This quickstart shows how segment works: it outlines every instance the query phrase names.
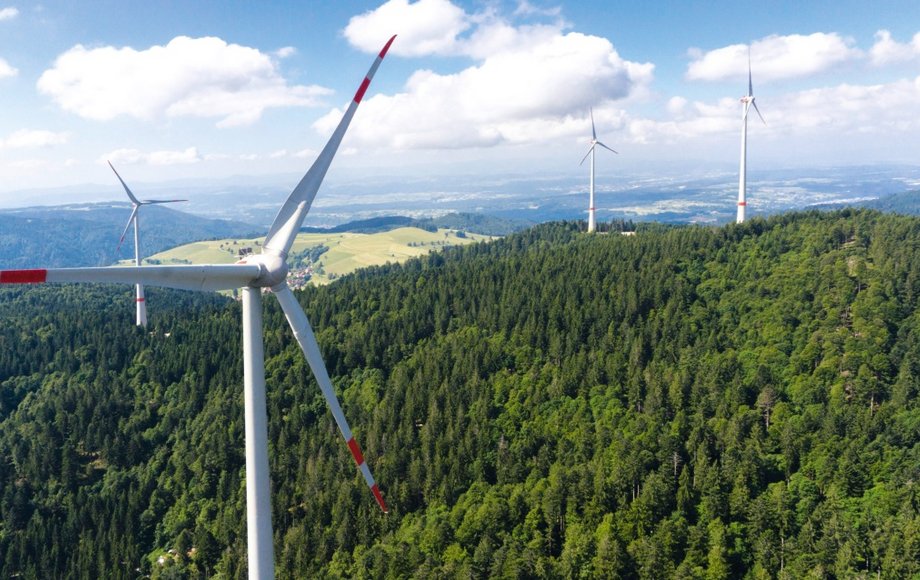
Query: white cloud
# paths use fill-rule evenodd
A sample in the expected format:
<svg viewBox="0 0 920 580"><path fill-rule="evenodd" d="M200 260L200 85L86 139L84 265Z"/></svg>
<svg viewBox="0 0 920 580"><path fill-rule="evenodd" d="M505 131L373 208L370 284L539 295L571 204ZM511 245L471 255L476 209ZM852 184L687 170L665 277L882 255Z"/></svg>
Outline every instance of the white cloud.
<svg viewBox="0 0 920 580"><path fill-rule="evenodd" d="M646 144L659 143L673 143L692 140L708 136L734 134L735 130L740 128L740 109L735 106L738 101L732 98L724 98L712 104L697 101L690 103L682 97L674 97L669 100L668 108L673 118L664 121L641 118L630 118L625 122L631 142Z"/></svg>
<svg viewBox="0 0 920 580"><path fill-rule="evenodd" d="M44 130L32 130L22 129L10 134L6 139L0 140L0 147L10 149L21 149L46 147L63 144L67 142L69 138L69 134L65 132L55 132Z"/></svg>
<svg viewBox="0 0 920 580"><path fill-rule="evenodd" d="M29 170L42 169L48 167L49 165L48 161L43 159L22 159L18 160L13 160L5 163L4 165L9 168L20 170Z"/></svg>
<svg viewBox="0 0 920 580"><path fill-rule="evenodd" d="M391 49L392 54L404 56L422 56L436 54L447 55L456 53L459 36L471 26L471 17L448 0L419 0L413 3L408 0L389 0L377 8L351 18L344 31L345 38L353 45L366 52L377 53L392 34L398 33L398 40Z"/></svg>
<svg viewBox="0 0 920 580"><path fill-rule="evenodd" d="M862 140L868 135L876 135L888 140L896 139L898 134L911 135L920 130L920 118L902 113L920 100L920 77L883 84L869 85L842 84L835 86L794 92L778 96L767 102L757 101L768 123L765 127L758 120L750 129L765 138L777 141L789 141L802 136L828 139L828 145L844 143L847 138ZM665 120L629 118L627 124L631 140L638 143L665 143L688 142L711 136L735 137L739 135L741 106L736 98L724 98L712 103L698 102L689 103L681 97L673 97L670 102L681 104L671 108L672 118Z"/></svg>
<svg viewBox="0 0 920 580"><path fill-rule="evenodd" d="M377 9L352 18L344 31L345 38L355 47L369 53L377 53L387 38L381 31L398 31L398 38L390 50L391 54L412 57L433 56L467 56L480 60L502 51L524 48L557 35L566 25L556 17L553 23L514 26L492 9L472 15L447 0L419 0L413 4L406 0L390 0ZM515 16L559 16L559 9L540 10L523 1L515 12Z"/></svg>
<svg viewBox="0 0 920 580"><path fill-rule="evenodd" d="M915 34L910 43L899 43L892 39L890 32L887 30L880 30L875 34L876 41L870 50L870 59L873 64L879 66L899 62L909 61L920 57L920 33Z"/></svg>
<svg viewBox="0 0 920 580"><path fill-rule="evenodd" d="M676 96L669 99L666 107L669 113L676 116L682 114L688 102L686 98L680 96Z"/></svg>
<svg viewBox="0 0 920 580"><path fill-rule="evenodd" d="M12 77L18 75L18 70L10 65L9 65L7 61L0 57L0 79L8 77Z"/></svg>
<svg viewBox="0 0 920 580"><path fill-rule="evenodd" d="M145 152L135 149L117 149L105 155L99 159L99 163L111 162L117 165L148 165L157 166L180 165L197 163L203 160L194 146L180 151L172 151L166 150L150 152Z"/></svg>
<svg viewBox="0 0 920 580"><path fill-rule="evenodd" d="M292 158L303 159L312 159L319 155L317 151L313 149L308 148L292 153Z"/></svg>
<svg viewBox="0 0 920 580"><path fill-rule="evenodd" d="M444 0L421 0L413 5L401 0L392 0L376 11L352 19L345 36L356 43L353 24L374 18L380 19L391 11L402 10L400 17L410 22L409 34L400 33L391 51L402 45L402 54L444 54L465 55L476 63L454 74L440 74L430 70L418 70L408 79L402 92L392 95L377 95L362 102L361 122L350 129L349 143L404 149L450 149L541 142L569 133L575 120L582 127L586 122L588 108L633 96L646 90L652 79L653 64L624 61L608 39L564 30L564 22L518 26L491 12L472 16ZM415 10L439 10L439 41L413 36ZM328 134L338 122L343 111L333 110L314 124L318 132ZM366 50L379 50L377 43L357 46Z"/></svg>
<svg viewBox="0 0 920 580"><path fill-rule="evenodd" d="M231 155L224 153L209 153L211 154L206 154L201 158L205 161L223 161L229 159L231 159Z"/></svg>
<svg viewBox="0 0 920 580"><path fill-rule="evenodd" d="M17 17L19 13L18 9L14 7L5 7L0 9L0 21L11 20Z"/></svg>
<svg viewBox="0 0 920 580"><path fill-rule="evenodd" d="M130 48L101 47L91 49L78 45L59 56L52 68L44 72L38 82L38 91L49 96L64 109L93 120L109 120L123 115L144 119L187 116L220 118L216 126L225 127L250 124L259 119L266 108L316 105L318 96L329 94L329 90L315 86L289 86L279 73L271 57L256 49L227 43L217 37L193 38L179 36L164 46L156 46L140 51Z"/></svg>
<svg viewBox="0 0 920 580"><path fill-rule="evenodd" d="M752 43L750 50L754 77L759 80L771 80L802 77L825 71L839 64L861 58L862 52L852 46L853 41L842 37L836 33L814 33L806 36L796 34L784 36L772 35ZM687 79L712 81L734 79L744 76L748 63L748 45L736 44L702 53L696 48L688 53L692 59L686 74Z"/></svg>
<svg viewBox="0 0 920 580"><path fill-rule="evenodd" d="M778 102L777 113L771 116L771 126L774 122L788 134L812 130L831 133L840 136L873 133L890 137L895 133L920 130L920 119L913 115L905 115L904 110L910 110L920 98L920 77L882 84L870 85L841 84L837 86L804 91L788 95Z"/></svg>
<svg viewBox="0 0 920 580"><path fill-rule="evenodd" d="M296 48L291 46L287 46L280 49L275 52L275 54L278 58L285 59L297 53Z"/></svg>
<svg viewBox="0 0 920 580"><path fill-rule="evenodd" d="M520 0L514 14L517 16L529 16L533 15L552 16L559 16L561 12L561 7L557 6L546 8L537 7L526 0Z"/></svg>

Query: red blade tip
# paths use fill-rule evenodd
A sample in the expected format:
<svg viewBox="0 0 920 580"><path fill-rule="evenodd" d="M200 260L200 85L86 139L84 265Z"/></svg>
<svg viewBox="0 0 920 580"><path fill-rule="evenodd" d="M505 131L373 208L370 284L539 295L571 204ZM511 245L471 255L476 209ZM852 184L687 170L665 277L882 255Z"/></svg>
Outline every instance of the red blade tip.
<svg viewBox="0 0 920 580"><path fill-rule="evenodd" d="M371 488L374 496L378 504L384 513L388 513L388 510L385 504L376 482Z"/></svg>
<svg viewBox="0 0 920 580"><path fill-rule="evenodd" d="M379 58L384 58L390 47L397 35L393 35L388 41L379 54Z"/></svg>
<svg viewBox="0 0 920 580"><path fill-rule="evenodd" d="M26 270L10 270L0 271L0 284L15 284L42 283L46 282L47 270L43 269L28 269Z"/></svg>

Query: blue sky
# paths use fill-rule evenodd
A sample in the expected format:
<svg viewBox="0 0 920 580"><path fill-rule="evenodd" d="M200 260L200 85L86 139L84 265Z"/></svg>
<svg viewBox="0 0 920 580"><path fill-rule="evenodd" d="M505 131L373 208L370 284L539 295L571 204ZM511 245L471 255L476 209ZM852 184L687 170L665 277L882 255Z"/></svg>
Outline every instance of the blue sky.
<svg viewBox="0 0 920 580"><path fill-rule="evenodd" d="M599 164L599 170L624 174L653 171L678 175L690 169L730 168L737 164L741 106L737 99L746 91L747 44L751 46L755 95L768 124L750 126L749 170L873 163L916 164L920 135L920 2L599 2L400 0L385 2L81 2L0 3L0 206L10 204L15 190L95 183L118 189L104 161L110 158L130 183L301 173L312 162L380 47L391 34L399 35L359 111L329 178L407 175L436 179L449 174L582 173L578 165L590 138L589 108L593 107L599 137L621 154Z"/></svg>

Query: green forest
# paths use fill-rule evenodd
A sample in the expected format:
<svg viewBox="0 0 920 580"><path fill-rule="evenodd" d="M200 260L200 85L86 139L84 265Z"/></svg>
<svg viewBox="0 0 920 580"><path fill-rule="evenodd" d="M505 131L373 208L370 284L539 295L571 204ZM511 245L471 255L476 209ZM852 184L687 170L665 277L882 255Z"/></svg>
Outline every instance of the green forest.
<svg viewBox="0 0 920 580"><path fill-rule="evenodd" d="M585 235L578 223L546 223L493 242L454 248L397 266L372 268L297 294L310 318L347 416L391 510L383 515L367 491L275 300L265 299L265 342L275 557L278 578L920 578L920 312L920 219L846 209L788 214L718 227L637 225L637 236ZM240 305L218 296L149 289L150 329L135 328L130 288L98 286L15 287L0 292L0 576L30 578L240 578L246 576L246 550Z"/></svg>

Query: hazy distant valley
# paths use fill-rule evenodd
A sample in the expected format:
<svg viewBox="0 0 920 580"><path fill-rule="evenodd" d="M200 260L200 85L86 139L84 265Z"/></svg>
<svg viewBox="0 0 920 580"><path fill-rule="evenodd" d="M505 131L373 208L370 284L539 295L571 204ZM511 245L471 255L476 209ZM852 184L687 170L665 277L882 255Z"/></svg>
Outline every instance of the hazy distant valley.
<svg viewBox="0 0 920 580"><path fill-rule="evenodd" d="M479 213L533 223L585 217L588 185L586 175L542 176L513 175L484 177L469 175L431 179L412 177L374 177L344 180L329 179L321 191L304 225L323 228L361 219L390 215L429 217L455 212ZM597 176L598 219L624 218L642 221L721 223L734 219L737 193L737 168L693 172L668 175L651 171L629 175L603 174ZM843 168L797 169L751 172L748 184L749 213L754 216L825 204L859 203L920 188L920 167L898 166L864 166ZM296 182L296 176L267 176L263 177L234 177L218 182L193 181L131 184L140 197L183 196L190 200L175 209L213 219L229 219L266 227ZM16 192L18 206L45 205L121 199L121 193L112 186L86 186L59 189Z"/></svg>
<svg viewBox="0 0 920 580"><path fill-rule="evenodd" d="M379 232L409 225L432 231L441 228L496 236L548 221L584 219L587 200L586 185L581 178L508 176L425 179L370 178L331 183L321 191L305 224L306 229L333 228L340 232ZM92 185L59 190L23 192L17 199L25 207L0 209L0 267L105 265L134 256L131 234L116 254L118 240L131 209L116 192ZM140 197L184 196L191 201L168 208L153 205L142 212L142 255L148 256L192 242L214 239L256 237L264 233L291 187L281 178L239 178L215 185L198 182L133 185ZM920 187L920 167L885 167L759 172L749 183L750 217L814 207L833 208L851 204L910 214L920 213L916 192ZM640 222L718 224L734 221L737 175L727 170L680 177L640 176L622 177L602 176L597 179L598 220L624 219Z"/></svg>

